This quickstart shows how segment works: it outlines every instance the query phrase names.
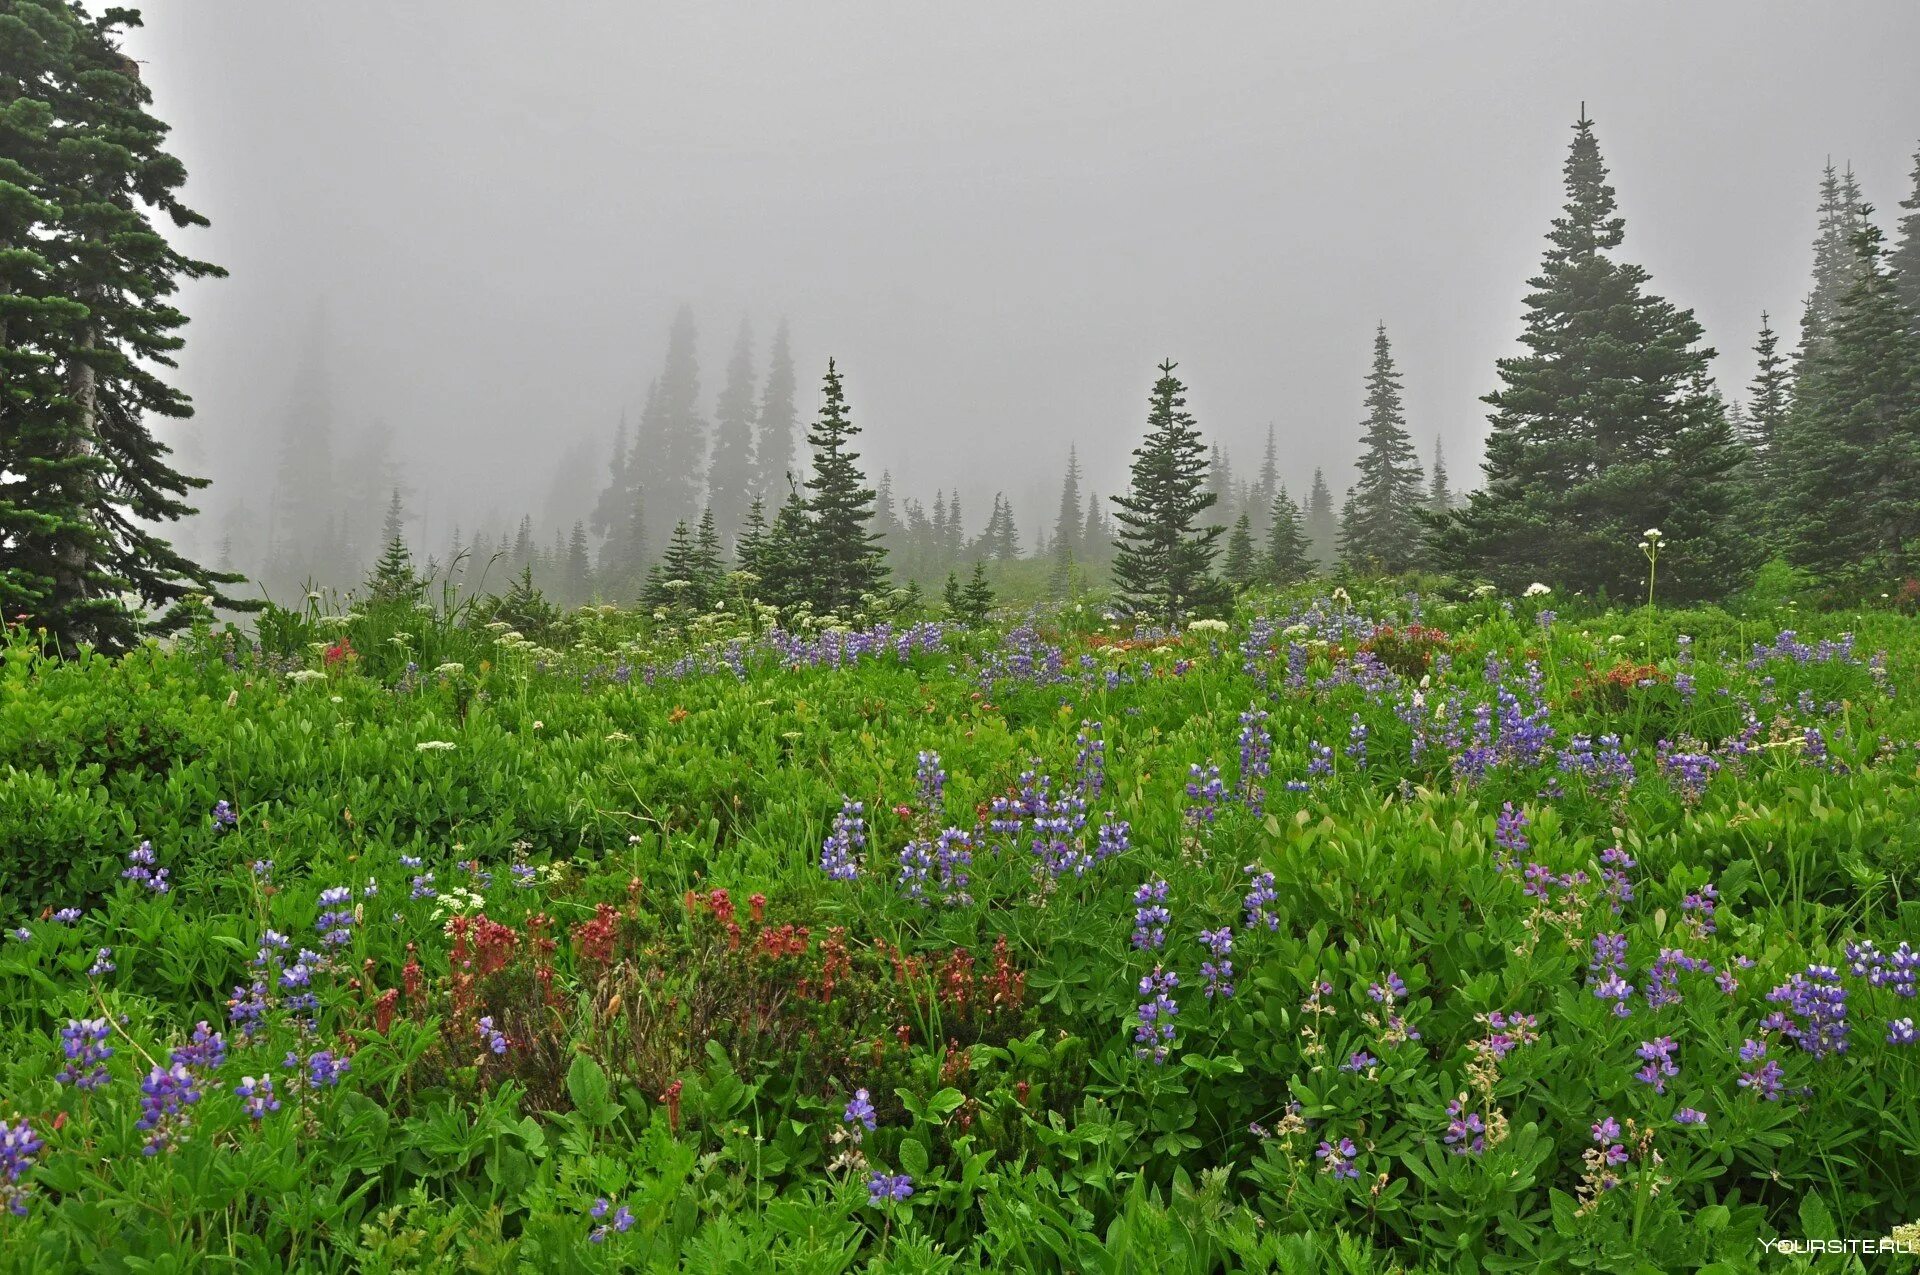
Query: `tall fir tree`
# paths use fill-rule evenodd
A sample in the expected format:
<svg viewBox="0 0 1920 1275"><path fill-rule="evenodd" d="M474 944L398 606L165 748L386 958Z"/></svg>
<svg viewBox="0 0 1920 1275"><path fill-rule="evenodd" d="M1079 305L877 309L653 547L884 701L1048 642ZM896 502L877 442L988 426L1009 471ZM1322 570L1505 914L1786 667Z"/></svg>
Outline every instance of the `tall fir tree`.
<svg viewBox="0 0 1920 1275"><path fill-rule="evenodd" d="M710 505L703 513L696 531L694 565L695 578L703 607L708 608L722 596L727 565L726 551L720 538L712 509Z"/></svg>
<svg viewBox="0 0 1920 1275"><path fill-rule="evenodd" d="M1311 543L1313 556L1322 568L1330 568L1336 560L1337 525L1332 494L1321 469L1315 468L1305 512L1306 529Z"/></svg>
<svg viewBox="0 0 1920 1275"><path fill-rule="evenodd" d="M576 606L583 605L591 600L593 592L592 574L588 535L584 521L575 521L568 541L565 572L566 595L569 603Z"/></svg>
<svg viewBox="0 0 1920 1275"><path fill-rule="evenodd" d="M382 528L383 551L366 579L366 585L371 599L377 603L417 601L423 584L416 571L413 558L405 537L405 510L400 489L396 486L392 491Z"/></svg>
<svg viewBox="0 0 1920 1275"><path fill-rule="evenodd" d="M1271 423L1267 428L1261 464L1254 483L1249 493L1249 501L1253 533L1257 539L1264 539L1270 528L1270 520L1274 500L1280 489L1275 430Z"/></svg>
<svg viewBox="0 0 1920 1275"><path fill-rule="evenodd" d="M1079 539L1079 550L1088 564L1105 564L1111 560L1113 532L1109 522L1104 515L1105 507L1096 492L1090 491L1086 503L1086 520Z"/></svg>
<svg viewBox="0 0 1920 1275"><path fill-rule="evenodd" d="M709 604L705 597L701 552L692 529L683 521L676 524L669 537L662 557L650 568L642 602L648 608L683 614L704 611Z"/></svg>
<svg viewBox="0 0 1920 1275"><path fill-rule="evenodd" d="M1857 259L1852 240L1859 227L1858 190L1850 166L1843 177L1829 160L1823 170L1811 286L1803 311L1799 348L1794 363L1796 378L1816 352L1836 316L1841 299L1849 292L1856 278Z"/></svg>
<svg viewBox="0 0 1920 1275"><path fill-rule="evenodd" d="M971 576L961 595L964 618L970 623L978 625L986 622L995 603L995 596L987 577L985 560L977 560L974 565Z"/></svg>
<svg viewBox="0 0 1920 1275"><path fill-rule="evenodd" d="M1060 500L1055 520L1051 550L1052 564L1049 576L1049 591L1055 598L1065 598L1073 592L1075 581L1075 565L1081 558L1079 546L1083 531L1083 511L1081 505L1080 485L1082 476L1076 446L1070 445L1069 456L1062 484Z"/></svg>
<svg viewBox="0 0 1920 1275"><path fill-rule="evenodd" d="M1366 381L1367 420L1363 423L1362 451L1356 465L1358 475L1345 504L1339 536L1340 558L1351 568L1398 573L1411 569L1420 557L1424 528L1418 514L1427 501L1421 468L1405 422L1400 382L1383 322L1376 329L1372 366Z"/></svg>
<svg viewBox="0 0 1920 1275"><path fill-rule="evenodd" d="M1898 205L1907 212L1897 223L1895 245L1888 258L1888 268L1894 275L1899 295L1916 324L1920 326L1920 149L1914 154L1914 167L1911 176L1911 193Z"/></svg>
<svg viewBox="0 0 1920 1275"><path fill-rule="evenodd" d="M156 213L181 230L209 224L176 194L185 181L184 166L163 148L168 128L147 110L153 96L119 42L138 15L115 7L97 18L58 0L15 0L0 19L0 341L0 615L26 615L62 649L126 650L145 634L173 632L189 621L194 595L244 610L255 605L226 597L221 587L243 578L192 562L160 535L160 526L195 513L186 499L207 482L176 470L147 419L186 420L192 402L160 374L173 366L185 317L170 302L182 280L221 277L220 268L180 253L153 223Z"/></svg>
<svg viewBox="0 0 1920 1275"><path fill-rule="evenodd" d="M641 420L635 455L645 458L647 542L659 543L677 522L695 523L700 513L707 446L706 425L699 408L699 381L696 322L690 306L681 306L670 329L666 359L654 393Z"/></svg>
<svg viewBox="0 0 1920 1275"><path fill-rule="evenodd" d="M858 465L859 455L849 446L860 431L852 420L835 362L830 358L823 384L821 412L808 433L812 470L806 482L810 587L808 596L820 613L851 611L859 606L864 596L881 591L887 579L883 551L870 527L876 493L869 487Z"/></svg>
<svg viewBox="0 0 1920 1275"><path fill-rule="evenodd" d="M1243 591L1257 583L1263 574L1256 556L1249 514L1242 512L1236 519L1229 534L1223 568L1224 577L1236 590Z"/></svg>
<svg viewBox="0 0 1920 1275"><path fill-rule="evenodd" d="M1426 507L1435 514L1444 514L1455 506L1456 500L1445 464L1442 439L1436 435L1434 446L1434 458L1429 480L1426 502Z"/></svg>
<svg viewBox="0 0 1920 1275"><path fill-rule="evenodd" d="M1754 497L1759 507L1770 507L1780 494L1779 451L1792 401L1792 384L1787 359L1778 352L1778 336L1771 327L1769 315L1763 311L1758 337L1754 349L1757 359L1757 372L1750 384L1750 397L1746 409L1746 443L1752 457L1751 466L1755 488Z"/></svg>
<svg viewBox="0 0 1920 1275"><path fill-rule="evenodd" d="M743 520L735 549L737 569L759 576L763 561L762 556L769 530L763 497L756 495L751 503Z"/></svg>
<svg viewBox="0 0 1920 1275"><path fill-rule="evenodd" d="M756 476L754 491L761 499L770 503L783 503L792 481L795 485L802 479L796 465L796 377L791 355L788 327L784 319L776 329L767 374L756 418L755 463Z"/></svg>
<svg viewBox="0 0 1920 1275"><path fill-rule="evenodd" d="M647 469L629 435L624 411L616 431L607 484L591 514L590 527L601 539L598 563L599 580L607 597L623 600L632 599L644 578L648 551L646 505L642 481ZM658 396L657 381L648 392L648 413L652 412Z"/></svg>
<svg viewBox="0 0 1920 1275"><path fill-rule="evenodd" d="M1268 581L1276 586L1283 587L1299 582L1314 573L1314 563L1311 539L1307 532L1305 514L1283 488L1279 488L1270 509L1265 568Z"/></svg>
<svg viewBox="0 0 1920 1275"><path fill-rule="evenodd" d="M1572 590L1634 595L1645 580L1647 565L1639 546L1644 529L1661 529L1668 551L1660 561L1661 596L1679 601L1720 596L1744 585L1756 547L1741 524L1735 473L1743 457L1707 372L1712 355L1692 314L1646 292L1647 272L1613 257L1625 234L1593 129L1583 110L1564 170L1567 197L1564 215L1554 221L1541 273L1530 282L1522 354L1498 362L1502 387L1484 399L1494 408L1484 465L1485 482L1464 507L1437 521L1434 548L1442 566L1517 590L1539 579Z"/></svg>
<svg viewBox="0 0 1920 1275"><path fill-rule="evenodd" d="M1129 494L1113 498L1120 527L1112 573L1123 604L1136 614L1153 615L1172 627L1194 612L1223 604L1227 590L1211 573L1222 528L1195 521L1214 505L1217 493L1207 490L1207 451L1192 415L1185 409L1185 386L1174 374L1176 365L1168 359L1159 366L1159 376L1151 392L1147 436L1133 454Z"/></svg>
<svg viewBox="0 0 1920 1275"><path fill-rule="evenodd" d="M1786 556L1792 563L1828 580L1859 584L1920 571L1920 337L1884 265L1880 231L1868 221L1856 235L1854 280L1798 384L1781 452L1786 498L1781 504Z"/></svg>
<svg viewBox="0 0 1920 1275"><path fill-rule="evenodd" d="M751 324L743 318L728 365L725 381L715 406L715 427L712 453L707 472L707 501L721 543L731 546L738 536L740 524L753 497L756 469L753 448L755 398Z"/></svg>

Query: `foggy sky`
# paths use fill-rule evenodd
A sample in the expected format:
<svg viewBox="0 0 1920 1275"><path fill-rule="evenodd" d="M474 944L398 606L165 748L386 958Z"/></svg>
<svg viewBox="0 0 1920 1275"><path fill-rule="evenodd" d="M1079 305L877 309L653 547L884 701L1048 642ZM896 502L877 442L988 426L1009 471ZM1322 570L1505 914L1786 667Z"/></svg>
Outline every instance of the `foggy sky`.
<svg viewBox="0 0 1920 1275"><path fill-rule="evenodd" d="M1593 117L1629 229L1623 255L1651 269L1654 290L1699 314L1729 395L1742 398L1762 308L1792 345L1807 284L1820 165L1849 161L1889 229L1920 139L1920 5L1756 3L1141 5L716 4L159 0L130 44L190 174L186 197L214 223L184 242L232 276L191 286L181 380L200 408L182 454L216 481L204 508L244 494L258 506L317 307L329 308L328 391L341 421L391 424L434 527L491 511L495 527L539 507L559 455L588 436L599 468L621 409L636 417L679 303L695 307L708 412L739 320L754 320L760 372L775 323L790 321L806 418L829 353L839 360L871 470L924 499L960 482L976 530L995 488L1009 492L1026 535L1052 514L1069 441L1103 496L1121 487L1157 360L1177 359L1202 430L1252 465L1269 422L1279 428L1284 478L1298 494L1316 464L1345 492L1375 321L1389 326L1423 463L1442 436L1457 486L1474 481L1495 357L1516 352L1522 299L1561 200L1560 167L1582 99Z"/></svg>

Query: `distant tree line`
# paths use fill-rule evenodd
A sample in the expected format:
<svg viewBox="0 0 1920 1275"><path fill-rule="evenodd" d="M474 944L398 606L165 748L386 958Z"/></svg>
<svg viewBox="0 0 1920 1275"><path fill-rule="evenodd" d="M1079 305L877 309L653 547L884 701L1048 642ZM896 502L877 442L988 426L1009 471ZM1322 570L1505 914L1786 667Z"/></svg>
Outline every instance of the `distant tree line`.
<svg viewBox="0 0 1920 1275"><path fill-rule="evenodd" d="M239 610L237 554L271 587L359 579L375 596L413 596L439 570L499 568L518 598L636 603L677 617L745 603L839 615L938 596L953 615L983 616L1002 582L1064 599L1097 592L1122 608L1169 623L1226 606L1237 591L1329 573L1443 572L1516 590L1535 580L1586 593L1636 594L1644 577L1643 535L1662 533L1662 597L1694 602L1741 589L1769 557L1854 594L1920 572L1920 154L1889 247L1851 172L1827 166L1820 181L1812 279L1791 353L1765 313L1760 318L1756 374L1743 399L1729 402L1710 377L1713 352L1693 314L1652 292L1647 271L1621 257L1625 231L1592 122L1582 110L1563 169L1566 200L1524 304L1520 351L1499 361L1480 485L1456 493L1438 441L1422 465L1386 325L1376 325L1361 394L1353 481L1339 502L1322 470L1290 489L1269 427L1258 466L1238 467L1222 444L1204 439L1171 359L1159 365L1125 492L1089 491L1080 448L1067 449L1055 512L1024 541L1011 499L940 489L928 503L866 473L840 367L829 359L817 414L802 435L788 329L776 328L761 377L752 327L740 325L709 420L702 398L694 314L681 308L636 422L619 421L603 472L577 447L559 460L547 510L452 538L416 560L408 484L382 427L336 431L317 341L281 434L280 472L262 509L234 502L215 566L197 564L157 534L206 482L173 468L147 420L190 416L191 404L164 379L185 318L168 302L181 281L220 272L175 250L151 221L204 225L175 195L185 178L118 34L135 19L115 10L98 20L59 0L17 0L0 12L0 479L0 609L46 628L62 648L118 649L189 622L199 601Z"/></svg>

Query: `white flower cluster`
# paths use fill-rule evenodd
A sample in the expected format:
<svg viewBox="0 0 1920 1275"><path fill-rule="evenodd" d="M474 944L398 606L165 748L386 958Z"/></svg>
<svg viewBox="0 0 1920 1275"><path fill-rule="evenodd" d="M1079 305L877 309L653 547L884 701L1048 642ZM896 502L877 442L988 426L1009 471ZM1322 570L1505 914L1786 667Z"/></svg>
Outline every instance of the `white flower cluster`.
<svg viewBox="0 0 1920 1275"><path fill-rule="evenodd" d="M1208 633L1226 633L1229 629L1228 623L1221 620L1208 618L1190 621L1187 627L1189 632Z"/></svg>
<svg viewBox="0 0 1920 1275"><path fill-rule="evenodd" d="M444 751L453 750L456 746L453 741L430 740L416 743L416 752Z"/></svg>

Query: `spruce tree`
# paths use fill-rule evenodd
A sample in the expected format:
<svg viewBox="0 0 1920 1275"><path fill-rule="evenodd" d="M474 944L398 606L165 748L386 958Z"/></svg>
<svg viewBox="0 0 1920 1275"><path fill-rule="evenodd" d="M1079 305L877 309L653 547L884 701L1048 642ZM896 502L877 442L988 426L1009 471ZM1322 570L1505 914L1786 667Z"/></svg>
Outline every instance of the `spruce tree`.
<svg viewBox="0 0 1920 1275"><path fill-rule="evenodd" d="M1646 292L1647 272L1614 259L1625 232L1590 121L1582 113L1564 170L1567 198L1564 215L1554 221L1541 273L1530 283L1522 354L1498 362L1502 387L1484 399L1495 409L1484 462L1485 482L1464 507L1438 521L1434 549L1443 567L1518 590L1538 579L1574 591L1640 592L1648 567L1638 545L1645 529L1660 529L1669 550L1660 561L1661 597L1680 601L1719 596L1741 587L1751 566L1753 545L1742 530L1735 473L1742 457L1707 371L1713 352L1700 344L1701 331L1692 314Z"/></svg>
<svg viewBox="0 0 1920 1275"><path fill-rule="evenodd" d="M875 495L858 466L859 454L849 448L860 429L853 423L835 362L830 359L823 385L823 407L808 436L812 471L806 483L810 588L807 595L820 613L854 610L866 595L880 591L886 580L884 553L870 529Z"/></svg>
<svg viewBox="0 0 1920 1275"><path fill-rule="evenodd" d="M1305 579L1313 573L1314 563L1311 540L1307 533L1305 514L1282 487L1277 492L1270 509L1270 523L1266 546L1266 571L1269 582L1281 588Z"/></svg>
<svg viewBox="0 0 1920 1275"><path fill-rule="evenodd" d="M1196 610L1221 604L1225 591L1210 573L1222 527L1196 525L1196 520L1215 503L1215 493L1207 490L1207 452L1191 414L1185 410L1185 386L1173 375L1176 364L1164 360L1151 394L1147 436L1134 451L1129 493L1113 498L1120 527L1113 574L1123 604L1135 613L1154 615L1171 627Z"/></svg>
<svg viewBox="0 0 1920 1275"><path fill-rule="evenodd" d="M1356 465L1358 476L1345 504L1339 536L1340 559L1351 568L1397 573L1409 570L1419 557L1423 533L1419 512L1426 500L1420 464L1405 425L1400 383L1383 322L1376 329L1372 367L1366 381L1367 420L1363 423L1363 448Z"/></svg>
<svg viewBox="0 0 1920 1275"><path fill-rule="evenodd" d="M1899 295L1916 324L1920 326L1920 151L1916 151L1911 179L1912 188L1909 196L1898 205L1907 211L1897 224L1895 246L1888 258L1888 269L1894 276Z"/></svg>
<svg viewBox="0 0 1920 1275"><path fill-rule="evenodd" d="M1856 278L1857 260L1852 239L1859 227L1858 192L1850 167L1843 178L1829 160L1823 170L1811 289L1805 303L1795 370L1797 376L1816 353L1835 317L1841 300L1849 292Z"/></svg>
<svg viewBox="0 0 1920 1275"><path fill-rule="evenodd" d="M1920 570L1920 339L1884 265L1879 228L1867 222L1856 236L1854 280L1796 388L1795 401L1783 441L1781 473L1787 490L1780 513L1788 561L1830 581L1861 583Z"/></svg>
<svg viewBox="0 0 1920 1275"><path fill-rule="evenodd" d="M961 595L963 614L968 623L976 625L985 623L995 603L995 596L988 582L984 561L976 561L969 581Z"/></svg>
<svg viewBox="0 0 1920 1275"><path fill-rule="evenodd" d="M705 610L705 601L702 596L702 561L694 534L684 520L675 525L662 558L651 567L642 599L643 605L650 609L683 612Z"/></svg>
<svg viewBox="0 0 1920 1275"><path fill-rule="evenodd" d="M146 109L153 99L136 63L118 48L122 30L140 22L129 10L110 9L97 19L59 0L15 0L0 15L0 321L0 615L26 615L68 653L84 643L105 651L125 650L145 634L173 632L189 621L194 596L242 611L258 605L225 596L219 586L241 582L238 574L208 569L188 559L159 534L159 525L192 515L187 496L207 483L176 470L148 425L150 415L182 421L192 415L191 401L160 374L173 366L185 317L170 302L181 280L220 277L223 270L177 251L151 218L158 213L179 230L208 225L178 198L185 168L163 148L168 128Z"/></svg>
<svg viewBox="0 0 1920 1275"><path fill-rule="evenodd" d="M417 601L424 583L418 576L404 533L404 508L400 491L396 486L392 492L382 529L383 551L365 581L371 599L377 603L400 601L410 603Z"/></svg>
<svg viewBox="0 0 1920 1275"><path fill-rule="evenodd" d="M592 596L591 564L587 531L584 522L576 520L568 542L565 573L567 596L569 602L576 606L586 604Z"/></svg>
<svg viewBox="0 0 1920 1275"><path fill-rule="evenodd" d="M1779 448L1791 405L1792 387L1787 361L1777 350L1777 335L1770 326L1770 315L1763 311L1758 337L1754 349L1757 359L1757 372L1750 385L1750 398L1747 408L1746 442L1751 453L1756 489L1753 496L1763 504L1769 504L1780 493Z"/></svg>
<svg viewBox="0 0 1920 1275"><path fill-rule="evenodd" d="M1235 521L1228 539L1223 571L1226 580L1237 590L1244 591L1257 583L1262 574L1256 557L1249 514L1242 512Z"/></svg>
<svg viewBox="0 0 1920 1275"><path fill-rule="evenodd" d="M801 479L796 467L796 378L791 356L787 323L783 320L776 331L767 375L756 419L755 471L754 493L768 502L783 502L791 481L796 483Z"/></svg>
<svg viewBox="0 0 1920 1275"><path fill-rule="evenodd" d="M724 595L724 578L726 574L726 555L717 531L716 522L712 509L708 507L704 512L696 532L693 568L697 596L702 609L708 609Z"/></svg>
<svg viewBox="0 0 1920 1275"><path fill-rule="evenodd" d="M1434 458L1425 506L1434 514L1443 514L1455 507L1456 499L1451 487L1444 460L1442 440L1436 435L1434 450Z"/></svg>
<svg viewBox="0 0 1920 1275"><path fill-rule="evenodd" d="M1077 447L1070 445L1068 462L1062 481L1061 494L1053 531L1053 551L1056 556L1063 554L1070 558L1077 555L1083 528L1083 514L1080 491L1082 472L1077 457Z"/></svg>
<svg viewBox="0 0 1920 1275"><path fill-rule="evenodd" d="M1337 529L1332 494L1321 469L1315 468L1305 513L1305 522L1315 560L1324 568L1330 568L1335 561Z"/></svg>
<svg viewBox="0 0 1920 1275"><path fill-rule="evenodd" d="M640 481L646 468L629 436L626 416L623 410L615 434L608 479L591 514L589 526L595 535L601 537L598 566L600 580L607 597L630 599L643 578L647 550L645 501ZM648 390L648 413L652 413L658 396L657 382Z"/></svg>
<svg viewBox="0 0 1920 1275"><path fill-rule="evenodd" d="M721 543L733 545L752 497L756 474L753 441L755 407L750 323L743 319L728 366L723 388L716 402L713 450L706 477L708 507Z"/></svg>
<svg viewBox="0 0 1920 1275"><path fill-rule="evenodd" d="M735 551L737 565L740 570L759 576L769 529L763 499L756 494L743 520Z"/></svg>
<svg viewBox="0 0 1920 1275"><path fill-rule="evenodd" d="M646 540L657 544L677 522L694 523L700 512L707 446L706 425L699 408L699 381L696 325L691 308L683 305L678 311L670 331L665 363L641 423L635 455L644 458L647 479Z"/></svg>
<svg viewBox="0 0 1920 1275"><path fill-rule="evenodd" d="M965 590L958 577L957 572L950 570L947 574L943 591L943 604L948 616L956 621L964 621L966 617L967 602Z"/></svg>
<svg viewBox="0 0 1920 1275"><path fill-rule="evenodd" d="M1086 519L1079 541L1079 548L1086 561L1091 564L1107 562L1111 558L1112 532L1107 520L1103 516L1104 507L1096 492L1090 491L1086 504Z"/></svg>
<svg viewBox="0 0 1920 1275"><path fill-rule="evenodd" d="M1249 493L1252 518L1252 529L1256 538L1264 538L1270 529L1269 521L1274 500L1280 489L1275 432L1271 423L1267 429L1262 460L1255 482Z"/></svg>
<svg viewBox="0 0 1920 1275"><path fill-rule="evenodd" d="M1076 447L1070 445L1069 456L1062 484L1060 500L1055 520L1051 550L1052 563L1048 583L1049 593L1056 598L1066 598L1074 589L1075 563L1080 559L1079 544L1082 534L1082 512L1080 494L1081 473Z"/></svg>

